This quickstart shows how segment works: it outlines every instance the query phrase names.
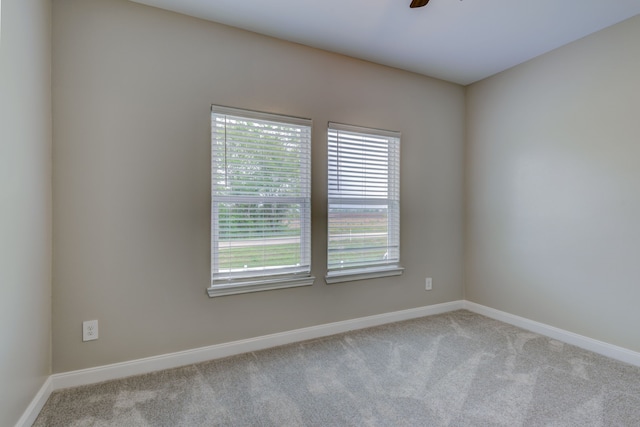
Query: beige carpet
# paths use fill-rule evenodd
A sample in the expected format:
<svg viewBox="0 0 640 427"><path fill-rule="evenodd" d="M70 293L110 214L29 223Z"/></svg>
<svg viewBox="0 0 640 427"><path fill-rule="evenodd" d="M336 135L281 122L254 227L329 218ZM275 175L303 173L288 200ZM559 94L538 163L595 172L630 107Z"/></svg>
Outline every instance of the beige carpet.
<svg viewBox="0 0 640 427"><path fill-rule="evenodd" d="M34 425L39 426L416 426L640 426L640 368L617 362L557 341L466 311L455 312L392 324L160 372L54 392Z"/></svg>

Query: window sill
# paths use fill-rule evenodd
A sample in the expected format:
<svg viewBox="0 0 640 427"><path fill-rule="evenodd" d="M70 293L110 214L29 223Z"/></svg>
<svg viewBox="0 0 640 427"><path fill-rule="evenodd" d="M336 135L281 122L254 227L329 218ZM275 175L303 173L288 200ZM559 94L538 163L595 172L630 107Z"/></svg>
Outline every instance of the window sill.
<svg viewBox="0 0 640 427"><path fill-rule="evenodd" d="M404 268L400 266L392 266L390 267L383 267L364 269L357 269L345 271L339 271L328 273L324 280L328 285L338 283L360 280L396 276L403 275Z"/></svg>
<svg viewBox="0 0 640 427"><path fill-rule="evenodd" d="M215 297L238 294L257 292L277 289L281 289L295 287L310 286L314 283L315 277L310 276L304 277L296 277L276 278L238 282L223 284L213 285L207 289L208 297Z"/></svg>

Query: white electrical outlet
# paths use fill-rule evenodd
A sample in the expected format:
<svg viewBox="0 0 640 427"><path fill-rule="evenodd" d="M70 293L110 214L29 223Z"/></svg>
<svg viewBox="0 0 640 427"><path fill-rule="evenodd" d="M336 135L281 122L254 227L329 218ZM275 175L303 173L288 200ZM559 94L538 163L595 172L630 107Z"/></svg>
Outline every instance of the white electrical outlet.
<svg viewBox="0 0 640 427"><path fill-rule="evenodd" d="M83 321L83 341L98 340L98 320L91 320L89 321Z"/></svg>
<svg viewBox="0 0 640 427"><path fill-rule="evenodd" d="M428 277L430 278L426 278L425 283L425 290L432 290L432 278Z"/></svg>

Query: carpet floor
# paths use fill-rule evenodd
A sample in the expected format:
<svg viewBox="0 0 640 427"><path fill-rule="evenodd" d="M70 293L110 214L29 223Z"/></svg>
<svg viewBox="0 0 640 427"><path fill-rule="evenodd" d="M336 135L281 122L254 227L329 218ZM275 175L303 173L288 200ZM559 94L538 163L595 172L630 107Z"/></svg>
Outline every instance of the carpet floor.
<svg viewBox="0 0 640 427"><path fill-rule="evenodd" d="M37 426L410 426L640 426L640 367L624 364L540 335L466 311L462 310L337 335L159 372L57 391L52 394L33 426Z"/></svg>

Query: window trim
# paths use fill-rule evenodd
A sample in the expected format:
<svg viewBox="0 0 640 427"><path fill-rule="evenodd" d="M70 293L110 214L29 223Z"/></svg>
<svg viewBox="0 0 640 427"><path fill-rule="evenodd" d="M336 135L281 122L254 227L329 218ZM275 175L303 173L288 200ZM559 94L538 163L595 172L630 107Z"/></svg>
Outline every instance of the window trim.
<svg viewBox="0 0 640 427"><path fill-rule="evenodd" d="M304 126L309 128L309 142L307 164L302 166L306 169L308 185L308 196L279 198L279 202L296 199L303 205L307 204L306 212L308 228L306 232L302 229L300 236L301 245L308 245L309 251L308 267L297 270L292 266L284 267L289 271L283 272L283 268L273 268L272 272L263 270L261 274L249 277L230 273L226 278L214 280L214 252L214 241L216 234L214 227L214 213L220 200L228 200L242 199L242 197L218 196L214 202L214 194L213 181L215 173L212 162L211 169L212 187L210 192L211 198L211 209L210 213L211 231L210 257L211 261L210 272L210 284L207 290L208 297L214 297L296 287L309 286L314 283L315 277L311 275L311 182L311 141L313 129L313 124L311 119L216 105L211 105L210 117L212 129L210 142L212 156L214 147L213 134L214 115L228 115L258 120L263 120L298 126Z"/></svg>
<svg viewBox="0 0 640 427"><path fill-rule="evenodd" d="M324 279L327 285L352 281L396 276L403 275L404 269L400 263L400 170L400 151L401 133L396 131L392 131L331 122L327 124L327 145L329 141L329 136L331 131L343 131L387 138L394 138L398 140L397 153L398 169L397 174L394 178L397 182L398 187L397 212L397 222L398 261L389 263L329 270L328 261L327 257L327 271ZM331 202L330 191L328 188L327 197L327 215ZM327 218L327 255L329 250L329 221ZM359 200L364 204L371 203L375 203L375 199L368 199L364 198ZM327 188L329 185L329 172L328 170L327 181ZM386 201L391 202L391 197ZM349 198L345 198L342 200L349 200ZM329 161L326 166L329 168ZM356 201L356 198L350 201Z"/></svg>
<svg viewBox="0 0 640 427"><path fill-rule="evenodd" d="M356 268L342 271L337 271L327 272L325 279L326 284L328 285L352 281L387 277L398 276L402 275L404 271L404 267L397 265L389 265L391 266L355 269Z"/></svg>
<svg viewBox="0 0 640 427"><path fill-rule="evenodd" d="M212 286L207 289L208 297L214 297L238 294L257 292L270 290L309 286L313 285L316 277L312 276L290 277L290 275L276 276L272 278L267 278L267 276L262 276L256 280L249 280L234 282L230 281L229 283Z"/></svg>

